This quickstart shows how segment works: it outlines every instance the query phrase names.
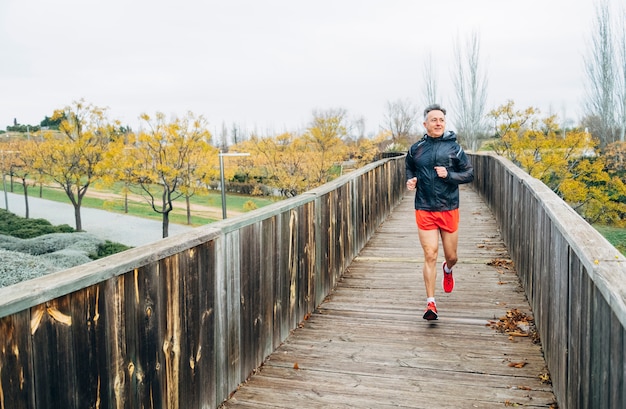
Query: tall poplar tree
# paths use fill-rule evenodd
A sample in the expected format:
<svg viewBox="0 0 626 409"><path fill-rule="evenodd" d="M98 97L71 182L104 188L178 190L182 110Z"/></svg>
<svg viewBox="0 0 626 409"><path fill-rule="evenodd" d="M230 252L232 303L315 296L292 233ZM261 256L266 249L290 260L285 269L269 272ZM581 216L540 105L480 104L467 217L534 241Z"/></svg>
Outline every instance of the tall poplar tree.
<svg viewBox="0 0 626 409"><path fill-rule="evenodd" d="M487 127L485 123L487 90L487 76L480 64L480 40L478 32L473 32L467 41L465 48L455 43L455 64L458 68L453 79L456 93L456 98L453 105L455 111L453 116L460 142L468 148L475 151L479 149L481 141L485 136Z"/></svg>
<svg viewBox="0 0 626 409"><path fill-rule="evenodd" d="M585 58L585 65L587 76L587 98L585 103L586 123L590 131L600 142L601 146L605 146L615 140L616 110L616 58L609 0L599 0L596 4L594 26L589 53Z"/></svg>

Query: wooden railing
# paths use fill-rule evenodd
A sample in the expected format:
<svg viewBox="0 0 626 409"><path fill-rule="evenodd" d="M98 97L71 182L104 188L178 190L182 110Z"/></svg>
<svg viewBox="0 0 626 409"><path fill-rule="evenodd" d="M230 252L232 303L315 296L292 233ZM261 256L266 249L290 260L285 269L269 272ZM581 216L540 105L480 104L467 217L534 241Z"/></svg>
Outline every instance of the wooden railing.
<svg viewBox="0 0 626 409"><path fill-rule="evenodd" d="M619 252L545 185L522 171L509 161L493 155L471 155L476 175L473 186L485 199L495 215L533 310L553 384L554 391L561 408L622 409L626 403L626 261Z"/></svg>
<svg viewBox="0 0 626 409"><path fill-rule="evenodd" d="M215 408L233 392L263 361L328 295L345 269L403 196L404 160L400 157L382 160L346 175L317 189L259 210L61 272L0 289L0 409L37 408Z"/></svg>
<svg viewBox="0 0 626 409"><path fill-rule="evenodd" d="M0 289L0 409L41 408L215 408L326 298L345 269L404 194L404 157L382 160L300 196L230 219L59 273ZM473 185L491 206L533 309L558 401L563 408L621 408L626 399L626 329L626 270L624 257L541 182L528 176L507 160L491 155L471 155L476 175Z"/></svg>

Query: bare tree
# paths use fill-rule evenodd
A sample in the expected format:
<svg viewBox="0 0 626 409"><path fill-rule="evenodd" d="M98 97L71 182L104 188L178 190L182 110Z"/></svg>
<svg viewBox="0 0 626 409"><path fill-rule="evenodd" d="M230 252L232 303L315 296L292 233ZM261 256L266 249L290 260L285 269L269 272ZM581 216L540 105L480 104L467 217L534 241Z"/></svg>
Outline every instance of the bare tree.
<svg viewBox="0 0 626 409"><path fill-rule="evenodd" d="M488 83L486 74L479 65L480 59L480 39L477 32L473 32L463 49L457 41L454 48L455 63L458 68L453 79L456 97L454 105L456 118L455 125L461 143L473 151L480 148L481 139L486 136L487 128L485 117L485 107L487 95L487 87Z"/></svg>
<svg viewBox="0 0 626 409"><path fill-rule="evenodd" d="M231 137L234 145L236 145L242 142L247 139L243 127L236 123L233 123L231 129Z"/></svg>
<svg viewBox="0 0 626 409"><path fill-rule="evenodd" d="M433 62L432 53L429 53L426 60L424 61L423 72L423 81L424 79L423 88L424 106L428 106L432 104L438 103L442 102L438 98L437 80L436 73Z"/></svg>
<svg viewBox="0 0 626 409"><path fill-rule="evenodd" d="M219 149L227 153L229 144L228 141L228 131L224 122L222 122L221 130L220 132Z"/></svg>
<svg viewBox="0 0 626 409"><path fill-rule="evenodd" d="M391 132L393 143L404 144L408 144L416 133L415 130L417 115L417 109L409 99L402 100L400 99L393 102L389 101L387 103L387 111L385 115L385 128Z"/></svg>
<svg viewBox="0 0 626 409"><path fill-rule="evenodd" d="M597 125L597 129L590 129L591 133L600 140L602 146L615 141L614 132L616 123L615 106L616 95L615 48L612 35L611 18L609 0L599 0L596 4L596 11L594 29L592 33L590 53L585 59L585 66L588 80L587 85L586 116L598 119L592 122Z"/></svg>
<svg viewBox="0 0 626 409"><path fill-rule="evenodd" d="M622 3L621 18L617 20L619 22L618 31L620 35L618 42L619 53L617 53L619 74L618 77L617 95L618 115L619 139L621 142L625 142L626 126L626 7Z"/></svg>
<svg viewBox="0 0 626 409"><path fill-rule="evenodd" d="M355 118L352 120L352 125L350 128L351 131L355 141L362 140L365 136L365 128L366 130L365 122L365 118L364 116L360 116Z"/></svg>

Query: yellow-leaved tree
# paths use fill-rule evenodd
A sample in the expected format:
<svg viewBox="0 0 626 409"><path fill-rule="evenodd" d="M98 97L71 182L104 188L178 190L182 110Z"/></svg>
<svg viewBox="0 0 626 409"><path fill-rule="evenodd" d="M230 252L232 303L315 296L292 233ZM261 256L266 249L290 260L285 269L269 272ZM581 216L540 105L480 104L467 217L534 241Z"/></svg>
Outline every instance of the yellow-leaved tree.
<svg viewBox="0 0 626 409"><path fill-rule="evenodd" d="M137 181L136 170L139 160L136 156L136 135L130 132L111 142L105 157L105 171L101 179L102 184L106 186L111 186L117 183L122 183L121 193L123 194L124 202L124 213L128 213L128 208L129 194L132 193L132 185Z"/></svg>
<svg viewBox="0 0 626 409"><path fill-rule="evenodd" d="M191 205L190 198L199 193L205 193L208 189L209 181L218 179L219 173L219 164L218 149L210 144L210 141L212 136L207 129L208 125L207 121L201 116L197 117L190 113L180 120L180 130L185 133L184 138L189 141L189 150L182 167L180 188L185 199L187 224L191 225Z"/></svg>
<svg viewBox="0 0 626 409"><path fill-rule="evenodd" d="M3 157L8 152L8 162L5 156L2 162L7 167L11 177L16 177L20 179L22 185L25 203L25 218L29 219L29 206L28 195L29 179L40 179L40 174L33 169L33 165L34 157L30 154L36 151L36 141L29 139L16 139L6 144L7 151L3 151Z"/></svg>
<svg viewBox="0 0 626 409"><path fill-rule="evenodd" d="M602 154L605 159L609 173L618 177L626 184L626 142L619 141L609 144L603 149Z"/></svg>
<svg viewBox="0 0 626 409"><path fill-rule="evenodd" d="M283 197L292 197L328 182L341 174L344 162L348 159L353 159L356 164L361 166L372 161L378 152L378 141L361 138L358 142L349 144L345 142L348 135L345 109L314 112L314 117L306 131L300 135L294 132L286 132L273 136L262 137L253 134L249 139L231 147L236 151L250 152L250 156L244 160L240 160L237 174L248 180L252 179L279 192ZM226 176L233 177L232 172Z"/></svg>
<svg viewBox="0 0 626 409"><path fill-rule="evenodd" d="M330 181L341 164L347 157L348 148L342 139L347 136L346 115L346 111L342 109L332 109L325 111L318 111L314 112L314 117L304 137L309 153L309 159L307 162L307 168L310 169L311 181L316 187Z"/></svg>
<svg viewBox="0 0 626 409"><path fill-rule="evenodd" d="M356 161L356 167L362 167L374 161L380 152L379 147L387 141L389 137L389 131L382 131L372 139L366 138L359 138L355 143L348 145L350 158Z"/></svg>
<svg viewBox="0 0 626 409"><path fill-rule="evenodd" d="M618 177L609 175L604 158L596 150L596 143L587 132L578 129L568 130L559 129L556 116L540 118L538 109L530 108L523 110L516 110L513 101L494 110L489 114L495 122L497 139L492 146L496 152L510 159L533 176L541 180L574 208L589 222L616 225L620 225L626 210L626 204L621 200L626 194L624 183Z"/></svg>
<svg viewBox="0 0 626 409"><path fill-rule="evenodd" d="M206 129L206 120L189 112L185 117L167 121L163 113L157 113L153 118L146 114L140 115L143 125L133 145L133 156L136 160L135 165L135 178L134 182L139 188L139 192L147 201L154 211L162 215L162 238L168 237L170 212L174 209L174 201L181 197L193 195L191 180L197 177L196 170L200 168L202 161L211 160L212 151L208 145L211 137L210 132Z"/></svg>
<svg viewBox="0 0 626 409"><path fill-rule="evenodd" d="M286 132L274 137L268 137L262 138L253 134L250 139L239 144L236 150L243 150L251 153L249 161L254 165L249 172L250 176L271 188L275 189L280 192L283 197L293 197L308 189L309 184L306 166L309 154L304 139L290 132Z"/></svg>
<svg viewBox="0 0 626 409"><path fill-rule="evenodd" d="M81 99L62 109L56 110L52 116L52 120L61 120L58 132L49 131L43 133L43 141L33 145L32 158L33 169L48 177L59 185L63 189L73 206L77 232L82 230L81 211L82 201L90 185L105 173L104 156L108 149L110 143L117 134L116 129L120 124L108 120L105 108L100 108Z"/></svg>

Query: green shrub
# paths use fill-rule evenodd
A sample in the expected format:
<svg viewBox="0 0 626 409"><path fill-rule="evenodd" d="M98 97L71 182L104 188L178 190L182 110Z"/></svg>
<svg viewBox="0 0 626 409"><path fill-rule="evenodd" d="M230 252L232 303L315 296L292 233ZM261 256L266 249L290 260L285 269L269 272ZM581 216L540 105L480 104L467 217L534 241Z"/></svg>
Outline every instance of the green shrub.
<svg viewBox="0 0 626 409"><path fill-rule="evenodd" d="M126 250L132 248L121 243L117 243L106 240L105 243L98 245L97 254L90 254L89 257L93 260L95 260L106 257L110 255L118 253Z"/></svg>
<svg viewBox="0 0 626 409"><path fill-rule="evenodd" d="M64 233L72 233L77 231L72 227L66 224L61 224L63 225L58 225L56 226L57 232Z"/></svg>
<svg viewBox="0 0 626 409"><path fill-rule="evenodd" d="M0 209L0 234L3 234L24 239L37 237L45 234L58 233L71 233L76 231L72 227L66 224L54 226L48 221L44 219L25 219L3 209Z"/></svg>
<svg viewBox="0 0 626 409"><path fill-rule="evenodd" d="M14 237L25 239L34 238L45 234L49 234L53 232L53 229L41 228L34 227L30 226L24 226L24 227L16 229L11 230L8 234Z"/></svg>
<svg viewBox="0 0 626 409"><path fill-rule="evenodd" d="M84 243L84 250L88 251L90 259L96 260L131 248L120 243L115 243L107 240L103 243L97 244L97 249L89 251L90 246L94 245L91 239L84 241L88 235L83 236L70 226L65 224L55 226L45 219L26 219L0 208L0 235L4 235L22 239L33 239L41 236L52 235L59 233L74 233L78 236L69 236L65 240L58 236L49 236L34 241L22 243L21 246L27 246L30 250L20 249L19 251L26 252L30 254L44 254L59 250L59 245L55 244L50 248L48 248L50 242L58 243L62 243L61 248L65 246L76 246L72 243L79 241ZM13 250L18 250L8 245L4 247ZM4 240L0 240L0 244L7 241L6 237Z"/></svg>

